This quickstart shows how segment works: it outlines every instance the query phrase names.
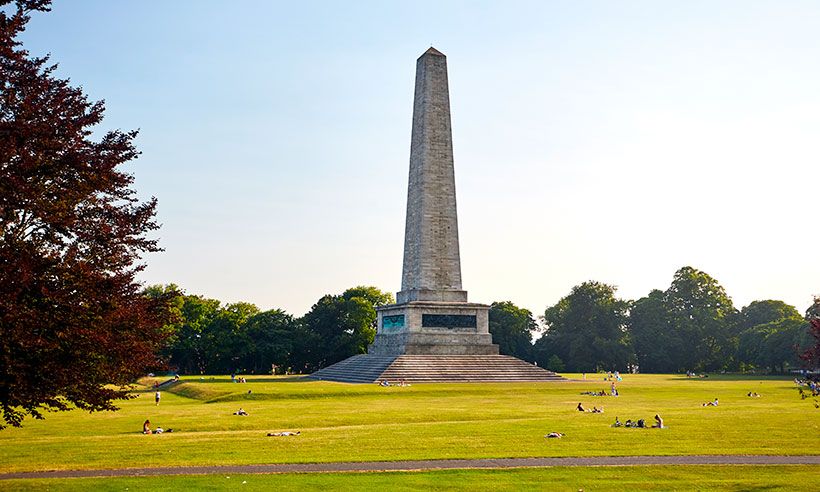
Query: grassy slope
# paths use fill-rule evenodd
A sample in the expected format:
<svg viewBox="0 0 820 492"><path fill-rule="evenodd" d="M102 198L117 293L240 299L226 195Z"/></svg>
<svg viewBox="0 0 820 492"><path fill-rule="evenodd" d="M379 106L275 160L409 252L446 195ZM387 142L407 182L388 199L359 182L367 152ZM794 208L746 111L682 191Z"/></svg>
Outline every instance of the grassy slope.
<svg viewBox="0 0 820 492"><path fill-rule="evenodd" d="M809 402L799 400L791 382L776 378L718 378L691 380L677 376L629 375L619 386L621 398L579 396L581 391L609 388L601 379L564 383L489 384L425 384L404 388L286 380L272 377L250 378L247 384L232 384L228 378L185 378L170 392L164 391L161 406L155 407L150 390L123 404L120 412L91 414L77 412L49 414L45 421L28 421L24 428L0 431L0 471L27 471L55 469L261 463L503 457L714 454L819 454L820 414ZM613 417L650 419L660 412L669 428L662 430L610 428ZM146 417L156 425L177 429L173 434L145 436L138 433ZM582 414L573 410L578 403L605 406L605 414ZM278 430L301 430L303 435L293 438L267 438L264 433ZM542 435L551 431L565 432L566 439L546 440ZM700 403L719 396L720 407L702 407ZM231 415L240 405L251 414L248 418ZM758 400L744 396L749 390L764 394Z"/></svg>
<svg viewBox="0 0 820 492"><path fill-rule="evenodd" d="M0 490L56 490L67 491L108 490L140 490L163 491L190 490L294 491L313 490L472 490L531 490L604 491L645 490L677 491L700 490L766 490L811 491L816 490L817 471L807 466L658 466L654 467L609 467L490 470L454 470L427 472L255 475L219 475L199 476L46 480L26 480L0 481Z"/></svg>

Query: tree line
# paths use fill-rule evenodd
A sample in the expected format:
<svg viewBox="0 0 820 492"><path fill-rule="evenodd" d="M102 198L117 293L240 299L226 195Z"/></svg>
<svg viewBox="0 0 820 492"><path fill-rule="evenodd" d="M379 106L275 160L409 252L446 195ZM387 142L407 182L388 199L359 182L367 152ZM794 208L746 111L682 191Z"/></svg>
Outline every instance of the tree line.
<svg viewBox="0 0 820 492"><path fill-rule="evenodd" d="M820 298L803 316L792 306L777 300L754 301L738 311L721 285L708 274L688 266L677 271L668 290L652 290L646 297L632 301L617 298L616 287L591 280L574 287L569 294L544 311L540 324L530 311L507 301L492 303L489 315L490 331L502 354L512 355L555 371L638 370L642 372L727 371L783 372L800 365L800 347L810 347L809 320L820 316ZM243 302L227 304L195 295L179 295L172 309L176 322L168 326L169 337L162 354L172 367L183 373L227 373L236 371L253 373L286 372L311 372L365 351L376 335L376 307L392 303L393 296L374 287L357 286L336 295L326 295L319 299L303 317L295 317L278 308L262 312L255 305ZM179 289L175 285L148 287L149 297L163 297Z"/></svg>
<svg viewBox="0 0 820 492"><path fill-rule="evenodd" d="M326 295L320 298L303 317L296 317L280 309L261 310L251 303L243 302L224 304L217 300L197 295L178 294L170 308L170 317L176 321L166 326L167 334L166 345L159 353L174 370L186 374L224 374L233 372L268 373L275 369L279 373L290 371L301 373L311 372L356 354L366 352L367 345L373 341L376 331L376 307L394 302L393 296L374 287L359 286L351 288L338 295ZM147 297L167 297L169 293L180 292L174 284L165 286L151 286L146 289Z"/></svg>

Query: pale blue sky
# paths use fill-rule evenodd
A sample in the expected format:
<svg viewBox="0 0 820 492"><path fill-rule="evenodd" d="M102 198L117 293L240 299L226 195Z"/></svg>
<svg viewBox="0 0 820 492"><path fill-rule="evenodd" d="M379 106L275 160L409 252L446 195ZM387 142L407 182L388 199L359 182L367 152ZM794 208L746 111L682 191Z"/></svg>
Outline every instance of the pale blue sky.
<svg viewBox="0 0 820 492"><path fill-rule="evenodd" d="M804 310L820 290L820 229L817 200L820 171L820 1L725 1L341 2L56 0L53 13L36 15L23 39L33 54L51 53L61 72L95 99L106 99L107 113L102 128L142 129L137 143L143 155L132 167L140 194L159 197L160 240L166 252L149 256L145 283L177 283L187 291L227 301L248 300L264 309L278 307L300 316L322 295L367 283L395 293L400 285L415 59L432 44L448 56L464 285L474 302L510 300L539 314L585 279L616 284L622 297L635 299L655 288L666 289L679 266L692 265L716 277L740 307L756 299L779 298Z"/></svg>

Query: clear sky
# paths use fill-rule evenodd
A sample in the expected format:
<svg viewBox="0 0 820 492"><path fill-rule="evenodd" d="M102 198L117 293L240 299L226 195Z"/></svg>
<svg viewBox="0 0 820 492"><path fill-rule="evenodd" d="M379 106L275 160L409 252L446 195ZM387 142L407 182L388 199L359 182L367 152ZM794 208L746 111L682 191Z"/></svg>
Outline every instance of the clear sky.
<svg viewBox="0 0 820 492"><path fill-rule="evenodd" d="M130 166L141 196L159 198L160 241L166 252L148 256L144 283L176 283L189 292L231 302L241 300L302 315L320 296L365 283L395 293L400 287L415 61L431 44L448 56L463 279L472 302L510 300L539 314L583 281L596 280L617 285L622 298L638 299L654 288L667 289L677 268L693 265L718 279L739 307L760 299L781 299L804 311L820 291L820 2L814 1L439 1L303 2L184 0L164 1L56 0L52 14L36 14L23 40L33 54L51 53L60 73L108 106L103 128L141 129L137 144L143 155Z"/></svg>

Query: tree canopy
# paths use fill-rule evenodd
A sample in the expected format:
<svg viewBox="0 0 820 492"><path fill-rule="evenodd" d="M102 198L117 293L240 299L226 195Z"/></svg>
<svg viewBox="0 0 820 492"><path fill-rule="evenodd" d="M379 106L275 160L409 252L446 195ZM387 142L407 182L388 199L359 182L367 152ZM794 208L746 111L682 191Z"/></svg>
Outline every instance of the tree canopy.
<svg viewBox="0 0 820 492"><path fill-rule="evenodd" d="M539 362L546 367L550 355L556 355L569 371L626 370L631 360L632 352L627 331L627 318L629 303L615 297L616 287L591 280L573 288L570 294L545 311L544 320L547 327L545 334L538 342Z"/></svg>
<svg viewBox="0 0 820 492"><path fill-rule="evenodd" d="M492 335L494 343L498 344L500 353L504 355L511 355L524 360L533 360L533 352L532 339L533 333L538 332L538 326L530 310L518 307L510 301L502 302L493 302L489 311L489 330Z"/></svg>
<svg viewBox="0 0 820 492"><path fill-rule="evenodd" d="M223 305L220 301L195 295L183 295L177 309L179 313L178 320L167 327L171 335L164 353L169 358L169 364L180 372L190 374L247 372L256 373L270 373L274 365L280 373L290 369L297 372L311 372L359 353L365 353L368 344L372 343L376 329L376 307L393 302L393 296L374 287L358 286L349 289L338 295L326 295L319 299L303 317L297 319L279 308L261 312L253 304L241 302ZM147 290L151 293L163 292L176 286L152 286Z"/></svg>
<svg viewBox="0 0 820 492"><path fill-rule="evenodd" d="M18 425L26 415L41 417L44 409L66 410L72 406L91 411L115 409L114 401L129 397L125 386L157 362L156 354L167 334L164 328L172 314L167 305L175 295L172 291L155 296L144 295L134 277L143 267L139 262L143 254L160 250L155 240L147 236L159 227L154 220L157 200L140 203L132 186L134 177L119 168L138 156L133 141L137 132L110 131L93 141L91 130L103 121L104 103L88 101L82 90L55 76L55 68L46 57L35 58L22 48L17 36L24 31L32 11L48 11L51 2L47 1L2 1L0 13L0 280L0 404L4 424Z"/></svg>

